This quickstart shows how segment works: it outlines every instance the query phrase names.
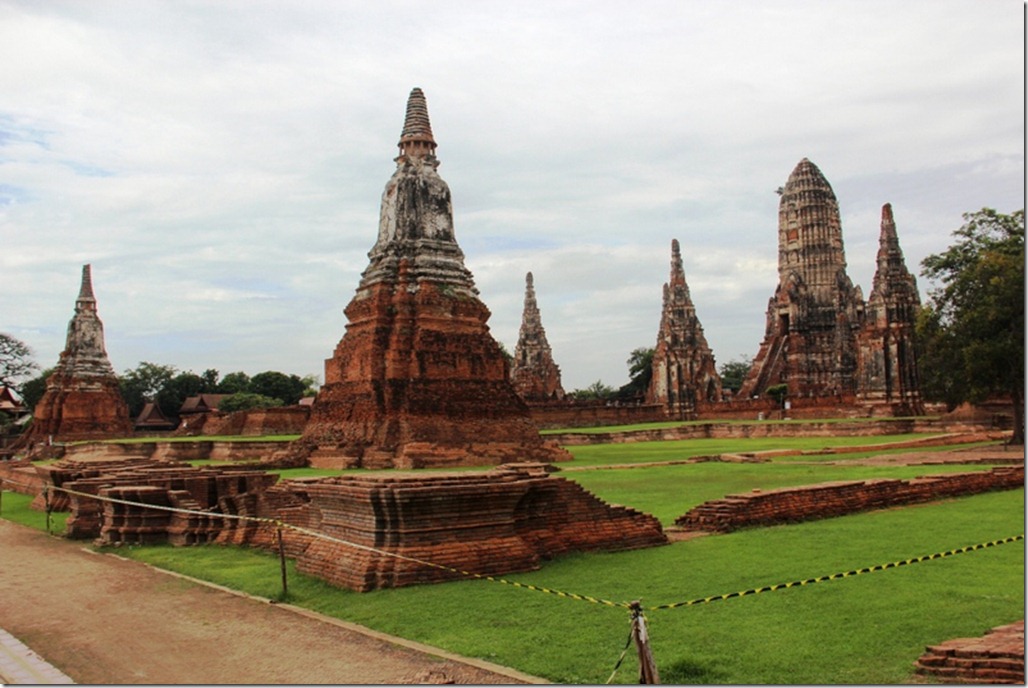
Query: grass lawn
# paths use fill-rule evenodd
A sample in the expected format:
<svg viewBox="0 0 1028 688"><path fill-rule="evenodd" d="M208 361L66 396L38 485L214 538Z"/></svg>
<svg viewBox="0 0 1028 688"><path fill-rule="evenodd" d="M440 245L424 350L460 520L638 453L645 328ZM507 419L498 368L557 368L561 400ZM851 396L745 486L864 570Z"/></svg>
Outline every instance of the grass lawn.
<svg viewBox="0 0 1028 688"><path fill-rule="evenodd" d="M912 680L912 663L927 646L950 638L980 635L989 628L1024 617L1024 546L1020 542L877 573L709 604L646 612L655 656L664 682L753 684L898 683ZM510 580L622 602L638 599L650 607L840 572L1021 534L1024 520L1024 492L1019 490L794 525L748 530L627 553L571 555L545 564L540 571L506 576ZM467 581L361 593L336 589L292 571L289 601L383 631L515 668L562 683L605 683L628 636L628 611L485 581ZM117 550L123 555L273 598L280 589L276 557L259 552L209 546L193 548L149 547ZM631 651L614 682L635 683L638 668Z"/></svg>
<svg viewBox="0 0 1028 688"><path fill-rule="evenodd" d="M1024 618L1024 547L1022 542L839 580L695 606L666 609L652 607L872 566L1022 534L1024 530L1024 490L1012 490L811 522L713 535L641 551L571 555L543 563L541 570L505 576L510 580L624 603L639 598L645 608L656 661L664 683L791 684L903 683L915 680L912 664L927 646L952 638L978 636L992 627ZM363 593L341 590L296 572L290 561L289 601L382 631L515 668L558 683L606 683L629 635L629 611L492 582L472 580ZM785 460L750 464L708 463L569 471L556 474L577 481L603 499L651 512L666 524L700 502L736 492L834 480L918 475L983 469L964 466L867 466L826 463L826 456L803 463ZM277 557L260 551L214 546L179 548L160 546L116 549L117 553L272 599L281 593ZM671 460L685 456L788 447L803 449L892 440L885 437L789 439L697 440L572 447L576 460L563 466L597 466ZM27 509L28 497L4 492L2 517L41 527L42 514ZM614 683L636 683L638 666L630 649ZM286 476L320 474L301 469L279 472Z"/></svg>
<svg viewBox="0 0 1028 688"><path fill-rule="evenodd" d="M869 436L741 438L712 438L568 446L567 450L573 454L574 460L559 464L563 466L595 466L681 460L699 456L787 449L795 450L797 455L805 451L816 451L827 448L857 446L870 446L934 436L930 434L903 434L899 435ZM839 457L821 456L820 460L831 460ZM802 457L814 461L819 457Z"/></svg>
<svg viewBox="0 0 1028 688"><path fill-rule="evenodd" d="M906 479L924 475L989 470L962 465L902 466L882 466L803 464L776 461L769 463L705 463L620 469L577 471L556 474L572 479L605 501L632 507L656 516L664 526L671 525L676 518L701 503L731 494L748 492L754 489L766 490L838 480L858 480L880 478Z"/></svg>

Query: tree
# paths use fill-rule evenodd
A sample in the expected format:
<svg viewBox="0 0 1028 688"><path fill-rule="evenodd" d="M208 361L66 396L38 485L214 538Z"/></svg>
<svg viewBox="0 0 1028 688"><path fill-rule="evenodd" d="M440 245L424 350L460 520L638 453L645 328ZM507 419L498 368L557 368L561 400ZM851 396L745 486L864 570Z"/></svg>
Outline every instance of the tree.
<svg viewBox="0 0 1028 688"><path fill-rule="evenodd" d="M746 376L752 366L752 358L741 354L738 359L734 359L723 364L719 371L722 383L722 387L735 393L739 391Z"/></svg>
<svg viewBox="0 0 1028 688"><path fill-rule="evenodd" d="M278 407L283 405L282 400L248 392L239 392L225 398L219 404L218 410L227 413L244 410Z"/></svg>
<svg viewBox="0 0 1028 688"><path fill-rule="evenodd" d="M0 333L0 386L8 386L15 387L16 381L38 370L38 365L31 359L32 351L26 344L11 335Z"/></svg>
<svg viewBox="0 0 1028 688"><path fill-rule="evenodd" d="M273 398L281 399L286 405L296 405L307 389L307 384L296 375L288 375L274 371L266 371L253 376L250 381L249 392Z"/></svg>
<svg viewBox="0 0 1028 688"><path fill-rule="evenodd" d="M22 402L28 410L33 410L45 393L47 380L54 370L53 368L48 368L38 376L27 381L21 385L20 392L22 398Z"/></svg>
<svg viewBox="0 0 1028 688"><path fill-rule="evenodd" d="M180 373L166 381L162 389L157 393L156 400L162 411L167 415L174 416L178 415L186 399L206 392L204 379L191 371Z"/></svg>
<svg viewBox="0 0 1028 688"><path fill-rule="evenodd" d="M922 262L922 275L941 285L929 291L929 300L918 323L919 352L923 354L920 368L924 394L938 395L948 403L965 401L977 403L997 394L1009 395L1014 405L1014 425L1013 442L1024 444L1024 362L1025 237L1024 208L1006 216L988 207L976 212L963 214L965 224L952 234L958 240L944 252L926 257Z"/></svg>
<svg viewBox="0 0 1028 688"><path fill-rule="evenodd" d="M234 394L249 391L250 385L250 376L241 371L236 371L225 375L217 386L217 392L223 394Z"/></svg>
<svg viewBox="0 0 1028 688"><path fill-rule="evenodd" d="M155 401L168 383L175 375L177 371L174 366L156 364L149 362L142 362L134 369L126 370L120 378L120 384L121 390L129 409L130 417L136 417L141 412L146 402L151 400ZM179 407L170 409L161 404L162 410L167 414L178 415Z"/></svg>
<svg viewBox="0 0 1028 688"><path fill-rule="evenodd" d="M570 396L577 400L606 400L612 398L615 394L615 390L611 387L605 384L599 379L584 390L576 390L571 392Z"/></svg>
<svg viewBox="0 0 1028 688"><path fill-rule="evenodd" d="M648 390L652 376L652 363L655 352L655 348L640 347L633 350L626 362L629 368L629 382L617 391L616 396L620 399L629 399L643 397Z"/></svg>

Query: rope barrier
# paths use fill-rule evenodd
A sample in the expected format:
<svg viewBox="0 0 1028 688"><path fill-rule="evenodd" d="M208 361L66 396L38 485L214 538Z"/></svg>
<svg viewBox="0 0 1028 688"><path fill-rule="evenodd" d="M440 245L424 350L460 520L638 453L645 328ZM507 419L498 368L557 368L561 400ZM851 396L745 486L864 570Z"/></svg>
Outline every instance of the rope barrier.
<svg viewBox="0 0 1028 688"><path fill-rule="evenodd" d="M185 514L263 523L362 550L457 574L469 578L483 580L569 599L611 607L631 609L633 603L615 601L524 583L490 575L477 573L361 544L271 518L191 510L106 497L50 485L44 485L43 494L49 508L49 489L88 498L131 506ZM681 608L815 584L944 558L1023 540L1024 534L892 562L827 575L760 587L742 591L647 607L646 611L652 611ZM4 478L4 483L30 488L34 486Z"/></svg>

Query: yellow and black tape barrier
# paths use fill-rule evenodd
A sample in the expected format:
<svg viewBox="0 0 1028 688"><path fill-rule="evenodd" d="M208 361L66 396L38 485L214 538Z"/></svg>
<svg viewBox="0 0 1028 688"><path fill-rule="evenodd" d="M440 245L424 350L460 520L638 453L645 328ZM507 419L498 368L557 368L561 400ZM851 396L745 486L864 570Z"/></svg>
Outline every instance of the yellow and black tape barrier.
<svg viewBox="0 0 1028 688"><path fill-rule="evenodd" d="M135 502L91 494L49 485L44 487L44 493L49 489L89 498L132 506L182 513L208 516L233 520L259 522L367 551L458 574L464 577L488 581L568 599L606 606L630 609L632 603L615 601L534 585L469 571L356 543L274 519L259 517L190 510L173 507ZM755 588L748 590L647 607L646 612L693 606L799 587L907 566L913 564L940 559L1023 540L1024 533L1018 535L950 550L828 575ZM1 482L18 484L5 478Z"/></svg>
<svg viewBox="0 0 1028 688"><path fill-rule="evenodd" d="M1024 533L998 540L972 545L932 554L828 575L742 591L679 602L648 607L649 611L692 606L792 588L840 579L863 574L876 572L956 555L1023 540Z"/></svg>

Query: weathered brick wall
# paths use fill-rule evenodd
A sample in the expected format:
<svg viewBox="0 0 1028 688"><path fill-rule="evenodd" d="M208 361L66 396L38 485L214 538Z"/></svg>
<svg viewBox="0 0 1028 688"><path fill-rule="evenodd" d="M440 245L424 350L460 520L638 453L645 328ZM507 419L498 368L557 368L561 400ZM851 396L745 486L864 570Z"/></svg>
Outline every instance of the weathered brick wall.
<svg viewBox="0 0 1028 688"><path fill-rule="evenodd" d="M338 585L361 591L457 579L461 574L443 567L489 575L537 569L541 560L574 551L612 551L653 546L668 542L656 518L627 508L608 505L570 481L554 477L537 468L513 467L484 474L461 474L445 476L351 476L329 479L305 486L314 510L320 513L319 530L339 539L387 552L374 551L330 541L315 539L297 561L297 569Z"/></svg>
<svg viewBox="0 0 1028 688"><path fill-rule="evenodd" d="M997 490L1016 489L1024 486L1024 465L999 467L986 471L918 477L910 480L879 479L875 480L835 482L731 495L702 504L676 519L675 525L687 530L713 532L728 532L747 527L772 525L839 516L864 511Z"/></svg>
<svg viewBox="0 0 1028 688"><path fill-rule="evenodd" d="M982 638L960 638L946 641L941 644L927 647L925 652L915 663L916 673L944 683L975 684L1025 684L1024 619L1015 623L993 628Z"/></svg>

